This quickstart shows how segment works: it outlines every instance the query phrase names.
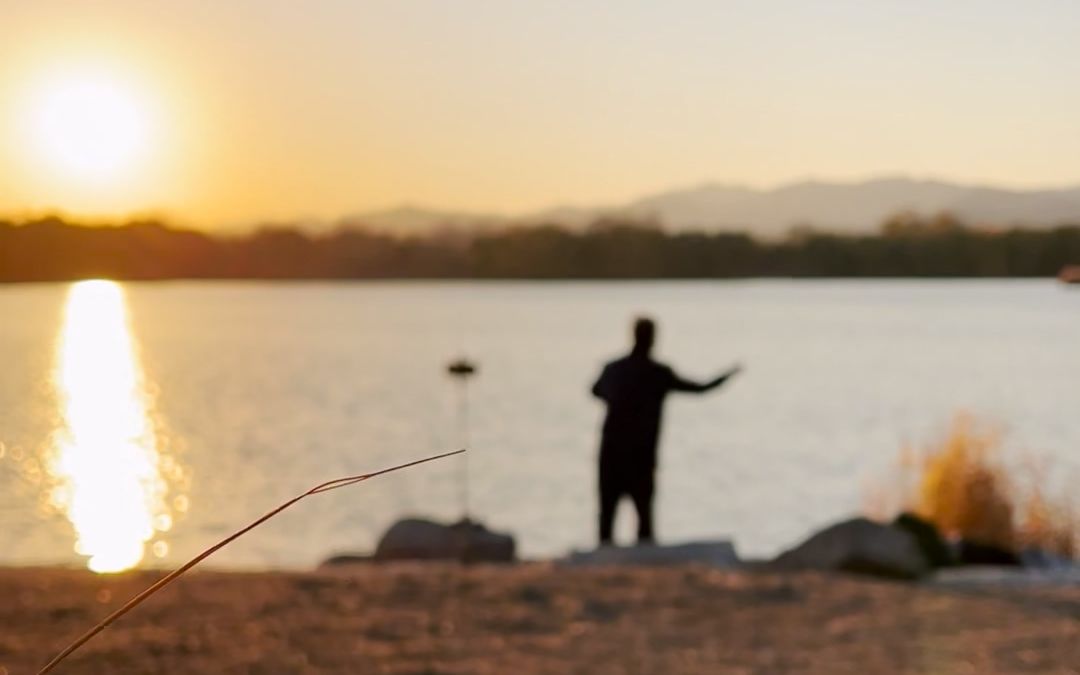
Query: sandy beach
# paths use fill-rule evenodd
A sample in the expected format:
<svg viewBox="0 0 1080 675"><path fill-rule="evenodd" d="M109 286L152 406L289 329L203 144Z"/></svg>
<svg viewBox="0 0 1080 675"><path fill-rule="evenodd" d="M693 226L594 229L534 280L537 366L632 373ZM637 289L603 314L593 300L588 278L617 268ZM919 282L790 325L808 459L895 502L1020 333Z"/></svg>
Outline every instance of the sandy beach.
<svg viewBox="0 0 1080 675"><path fill-rule="evenodd" d="M65 673L519 673L1080 673L1080 588L963 591L828 575L721 571L697 567L564 569L545 562L501 567L434 564L361 565L309 572L196 572L178 581L97 637L55 672ZM158 577L155 571L101 577L79 569L16 568L0 570L0 674L32 673L70 641Z"/></svg>

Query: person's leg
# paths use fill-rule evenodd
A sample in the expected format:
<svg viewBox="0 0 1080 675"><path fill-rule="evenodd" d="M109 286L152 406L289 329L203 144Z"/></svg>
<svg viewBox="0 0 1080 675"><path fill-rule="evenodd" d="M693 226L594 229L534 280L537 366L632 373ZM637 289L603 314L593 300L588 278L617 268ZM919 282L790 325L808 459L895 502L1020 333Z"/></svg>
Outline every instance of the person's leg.
<svg viewBox="0 0 1080 675"><path fill-rule="evenodd" d="M631 495L638 515L638 544L650 544L654 542L653 521L653 504L654 482L652 473L650 470L647 475L641 476L641 480L637 482Z"/></svg>
<svg viewBox="0 0 1080 675"><path fill-rule="evenodd" d="M600 505L599 514L599 545L607 545L612 544L614 519L620 495L620 489L611 471L606 471L602 465L600 470L599 491Z"/></svg>

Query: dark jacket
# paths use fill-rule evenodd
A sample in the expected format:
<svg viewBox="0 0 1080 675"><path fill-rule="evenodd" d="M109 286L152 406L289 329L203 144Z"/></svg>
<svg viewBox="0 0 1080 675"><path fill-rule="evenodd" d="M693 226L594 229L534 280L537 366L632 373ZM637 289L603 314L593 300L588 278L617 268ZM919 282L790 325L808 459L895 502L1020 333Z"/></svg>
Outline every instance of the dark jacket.
<svg viewBox="0 0 1080 675"><path fill-rule="evenodd" d="M592 389L592 393L607 403L607 413L603 424L600 457L602 464L612 462L624 465L635 470L651 470L656 467L657 448L664 400L668 393L675 391L704 392L722 384L731 374L726 374L708 383L697 383L680 378L670 367L652 360L649 356L633 353L607 364Z"/></svg>

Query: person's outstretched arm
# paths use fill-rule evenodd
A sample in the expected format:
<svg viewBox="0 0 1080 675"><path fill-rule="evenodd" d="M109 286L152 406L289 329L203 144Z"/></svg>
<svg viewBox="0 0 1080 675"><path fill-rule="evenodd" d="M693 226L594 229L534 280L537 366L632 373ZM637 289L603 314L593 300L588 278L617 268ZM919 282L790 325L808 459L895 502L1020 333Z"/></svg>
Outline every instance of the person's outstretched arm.
<svg viewBox="0 0 1080 675"><path fill-rule="evenodd" d="M696 382L684 379L672 372L672 380L671 389L674 391L697 393L703 393L719 387L742 370L741 365L736 365L726 372L710 381L704 382Z"/></svg>

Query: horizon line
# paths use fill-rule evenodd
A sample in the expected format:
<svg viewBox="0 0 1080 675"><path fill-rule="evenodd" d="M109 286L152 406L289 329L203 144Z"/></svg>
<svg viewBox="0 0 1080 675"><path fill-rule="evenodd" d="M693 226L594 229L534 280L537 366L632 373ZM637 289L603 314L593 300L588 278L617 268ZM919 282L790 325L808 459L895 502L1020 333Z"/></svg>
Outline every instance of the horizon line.
<svg viewBox="0 0 1080 675"><path fill-rule="evenodd" d="M98 226L121 222L156 221L184 229L240 232L275 225L287 225L304 228L318 228L330 225L346 225L352 219L406 212L509 223L543 217L550 212L567 211L595 211L598 218L607 212L613 215L640 202L665 195L691 192L711 188L742 190L749 193L764 194L807 185L852 187L891 181L905 181L918 184L941 184L969 190L987 189L1013 193L1056 192L1080 189L1080 179L1074 182L1022 184L989 181L981 179L953 179L934 174L920 174L900 172L876 172L861 178L828 178L812 174L764 185L720 179L705 179L692 183L656 189L614 204L558 202L548 206L519 210L446 208L409 200L329 215L252 216L243 220L213 221L178 216L166 208L150 207L115 213L94 213L56 207L27 208L0 212L0 219L26 222L54 217L69 223Z"/></svg>

